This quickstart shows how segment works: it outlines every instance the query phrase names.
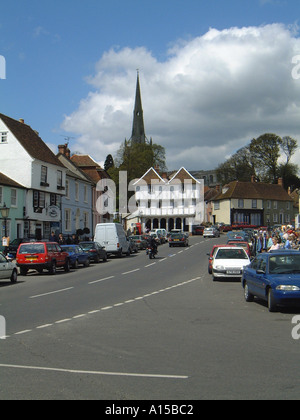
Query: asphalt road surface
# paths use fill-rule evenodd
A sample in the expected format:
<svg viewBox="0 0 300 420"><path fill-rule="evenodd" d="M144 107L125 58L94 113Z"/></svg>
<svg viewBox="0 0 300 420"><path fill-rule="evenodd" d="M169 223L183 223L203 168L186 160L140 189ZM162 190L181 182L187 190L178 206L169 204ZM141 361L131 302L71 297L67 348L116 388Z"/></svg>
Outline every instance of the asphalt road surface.
<svg viewBox="0 0 300 420"><path fill-rule="evenodd" d="M0 341L0 399L61 399L144 400L263 399L298 399L300 394L300 340L292 339L293 319L298 309L270 314L263 302L245 303L241 284L236 281L213 282L207 270L208 259L207 254L214 243L222 243L225 239L205 239L192 236L189 248L169 248L167 244L160 247L158 258L150 261L144 252L120 259L112 258L107 262L67 273L58 272L56 276L32 274L20 278L15 286L2 280L0 284L0 314L6 320L6 338Z"/></svg>

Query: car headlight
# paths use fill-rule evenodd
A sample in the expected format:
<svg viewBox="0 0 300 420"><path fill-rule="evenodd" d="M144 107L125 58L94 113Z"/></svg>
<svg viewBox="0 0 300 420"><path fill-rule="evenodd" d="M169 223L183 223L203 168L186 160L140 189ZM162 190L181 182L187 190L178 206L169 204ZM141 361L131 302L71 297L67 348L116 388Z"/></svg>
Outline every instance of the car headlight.
<svg viewBox="0 0 300 420"><path fill-rule="evenodd" d="M217 270L225 270L224 266L220 265L216 265L215 268Z"/></svg>
<svg viewBox="0 0 300 420"><path fill-rule="evenodd" d="M280 285L276 287L276 290L283 291L300 291L300 288L298 286L290 285Z"/></svg>

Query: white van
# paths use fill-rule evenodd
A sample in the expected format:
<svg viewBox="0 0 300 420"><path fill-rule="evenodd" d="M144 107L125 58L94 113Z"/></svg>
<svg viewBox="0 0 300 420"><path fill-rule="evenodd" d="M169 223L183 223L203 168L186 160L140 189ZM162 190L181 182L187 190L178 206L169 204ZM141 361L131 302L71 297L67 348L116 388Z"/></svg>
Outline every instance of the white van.
<svg viewBox="0 0 300 420"><path fill-rule="evenodd" d="M102 223L96 225L95 232L94 241L105 247L107 254L112 254L116 255L120 257L123 255L122 254L130 255L130 244L127 238L124 230L122 225L118 223Z"/></svg>

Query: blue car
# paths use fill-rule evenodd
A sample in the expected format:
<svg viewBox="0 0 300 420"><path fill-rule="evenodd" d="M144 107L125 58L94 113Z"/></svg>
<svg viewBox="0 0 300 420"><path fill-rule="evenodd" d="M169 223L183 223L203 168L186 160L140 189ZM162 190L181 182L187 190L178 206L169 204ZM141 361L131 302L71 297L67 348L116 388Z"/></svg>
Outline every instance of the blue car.
<svg viewBox="0 0 300 420"><path fill-rule="evenodd" d="M77 269L79 265L84 265L82 266L88 267L90 264L90 258L88 254L82 249L80 245L63 245L60 247L64 250L62 251L68 252L68 253L70 257L70 264L73 268Z"/></svg>
<svg viewBox="0 0 300 420"><path fill-rule="evenodd" d="M273 252L259 254L244 270L242 278L242 285L244 289L244 294L246 302L252 302L256 296L268 302L268 308L270 312L276 312L279 306L287 306L285 305L295 306L300 304L300 251L293 251L278 250Z"/></svg>

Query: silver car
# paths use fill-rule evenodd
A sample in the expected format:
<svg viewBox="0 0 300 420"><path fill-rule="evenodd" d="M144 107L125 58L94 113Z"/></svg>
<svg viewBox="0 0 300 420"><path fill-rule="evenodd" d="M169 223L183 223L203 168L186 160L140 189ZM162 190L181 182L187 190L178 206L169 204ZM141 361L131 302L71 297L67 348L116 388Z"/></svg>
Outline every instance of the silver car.
<svg viewBox="0 0 300 420"><path fill-rule="evenodd" d="M16 283L17 281L18 272L17 271L17 267L15 263L11 262L1 253L0 254L0 280L5 279L10 279L11 283Z"/></svg>
<svg viewBox="0 0 300 420"><path fill-rule="evenodd" d="M211 228L205 228L203 234L203 236L204 238L209 237L213 238L218 237L220 237L220 231L214 227L209 227Z"/></svg>

